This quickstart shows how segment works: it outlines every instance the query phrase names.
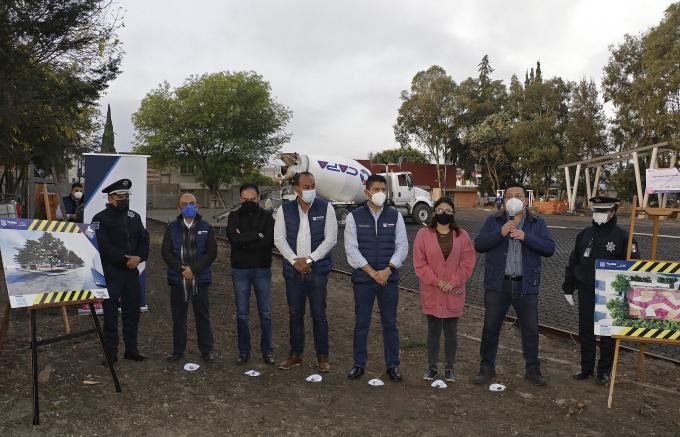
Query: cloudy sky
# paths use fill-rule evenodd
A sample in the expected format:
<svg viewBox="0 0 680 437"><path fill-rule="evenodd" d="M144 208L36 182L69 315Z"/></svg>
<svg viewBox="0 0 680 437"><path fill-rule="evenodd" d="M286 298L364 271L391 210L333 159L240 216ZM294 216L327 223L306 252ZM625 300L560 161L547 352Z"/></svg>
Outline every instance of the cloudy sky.
<svg viewBox="0 0 680 437"><path fill-rule="evenodd" d="M123 73L113 82L101 104L111 103L117 150L131 150L135 131L130 119L145 94L164 80L177 87L190 75L221 71L254 70L270 82L275 98L294 112L287 130L293 135L283 151L332 153L357 158L394 146L393 126L400 103L400 91L408 88L414 74L434 64L440 65L458 82L476 73L477 63L487 53L495 70L493 76L508 83L512 73L520 76L540 59L544 77L559 75L565 79L592 78L599 84L609 54L608 45L621 43L624 33L638 34L659 22L670 0L556 0L414 1L231 0L155 1L117 0L125 12L125 27L119 33L126 52L122 65Z"/></svg>

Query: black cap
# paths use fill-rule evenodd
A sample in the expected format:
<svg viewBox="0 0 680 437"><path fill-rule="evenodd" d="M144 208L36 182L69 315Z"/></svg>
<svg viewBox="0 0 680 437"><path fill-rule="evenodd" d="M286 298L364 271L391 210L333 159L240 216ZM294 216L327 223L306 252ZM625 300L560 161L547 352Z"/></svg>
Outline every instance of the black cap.
<svg viewBox="0 0 680 437"><path fill-rule="evenodd" d="M620 202L619 199L614 198L605 196L597 196L589 199L592 204L592 209L604 209L608 210L614 208L615 205Z"/></svg>
<svg viewBox="0 0 680 437"><path fill-rule="evenodd" d="M102 193L110 194L129 194L132 184L131 180L127 179L121 179L102 189Z"/></svg>

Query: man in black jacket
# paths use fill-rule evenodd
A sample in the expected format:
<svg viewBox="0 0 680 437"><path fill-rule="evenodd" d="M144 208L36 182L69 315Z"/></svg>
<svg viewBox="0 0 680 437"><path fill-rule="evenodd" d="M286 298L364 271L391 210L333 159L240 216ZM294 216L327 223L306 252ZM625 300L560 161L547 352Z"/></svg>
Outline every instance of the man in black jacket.
<svg viewBox="0 0 680 437"><path fill-rule="evenodd" d="M240 186L240 198L241 206L228 216L227 235L231 245L231 266L237 316L237 325L239 356L236 363L243 364L249 360L251 347L249 321L250 292L254 287L260 321L261 336L260 348L265 364L274 365L272 342L271 297L271 271L274 225L272 214L259 206L259 188L256 184L247 183Z"/></svg>
<svg viewBox="0 0 680 437"><path fill-rule="evenodd" d="M628 233L616 225L617 219L618 199L599 196L589 199L593 204L593 224L579 233L576 238L575 247L570 256L562 288L569 305L574 305L573 292L578 289L579 334L581 343L581 369L573 378L583 381L593 375L595 368L596 343L594 331L595 291L595 259L625 260L627 255ZM600 336L600 357L597 368L597 383L603 385L609 383L615 343L610 336ZM631 258L639 258L637 243L633 241Z"/></svg>
<svg viewBox="0 0 680 437"><path fill-rule="evenodd" d="M103 330L105 351L112 363L117 361L118 332L117 326L119 305L122 309L123 335L125 347L124 359L142 361L147 357L139 352L137 339L140 314L141 289L139 278L138 265L147 259L149 254L149 236L139 214L129 209L129 199L132 182L128 179L121 179L103 189L102 192L108 194L108 202L105 209L96 214L92 220L92 226L95 230L109 297L103 301L104 323Z"/></svg>
<svg viewBox="0 0 680 437"><path fill-rule="evenodd" d="M213 227L198 214L198 204L195 196L189 193L180 195L178 207L180 214L175 221L169 223L164 236L162 246L162 256L167 265L167 280L171 290L171 310L173 326L173 350L168 356L168 361L177 361L184 356L187 340L187 321L188 303L192 303L198 340L198 345L202 358L207 362L214 361L216 356L213 349L213 336L210 318L208 289L212 279L211 266L217 255L217 246Z"/></svg>

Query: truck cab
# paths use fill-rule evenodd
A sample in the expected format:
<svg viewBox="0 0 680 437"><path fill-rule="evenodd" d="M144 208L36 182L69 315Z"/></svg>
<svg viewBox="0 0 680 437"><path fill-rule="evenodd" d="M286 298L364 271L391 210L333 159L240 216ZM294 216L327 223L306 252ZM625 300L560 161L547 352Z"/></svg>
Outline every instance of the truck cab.
<svg viewBox="0 0 680 437"><path fill-rule="evenodd" d="M428 224L432 217L432 210L433 204L430 193L414 185L411 172L391 172L380 174L387 179L388 198L393 206L398 209L404 217L411 217L416 223L423 224Z"/></svg>

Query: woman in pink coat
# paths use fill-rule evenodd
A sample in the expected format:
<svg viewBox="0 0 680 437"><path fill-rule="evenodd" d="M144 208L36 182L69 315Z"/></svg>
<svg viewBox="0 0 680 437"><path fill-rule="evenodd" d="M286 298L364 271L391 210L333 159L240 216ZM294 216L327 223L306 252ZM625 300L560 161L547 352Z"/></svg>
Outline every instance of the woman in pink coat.
<svg viewBox="0 0 680 437"><path fill-rule="evenodd" d="M434 214L431 225L419 231L414 242L413 251L413 262L416 274L419 278L421 310L426 315L428 323L427 347L428 351L428 368L422 379L432 380L436 377L437 371L441 331L444 330L445 358L445 380L455 382L454 364L457 345L457 321L462 314L465 300L465 284L472 274L476 259L473 243L465 230L459 228L454 219L453 201L449 198L441 198L434 205Z"/></svg>

